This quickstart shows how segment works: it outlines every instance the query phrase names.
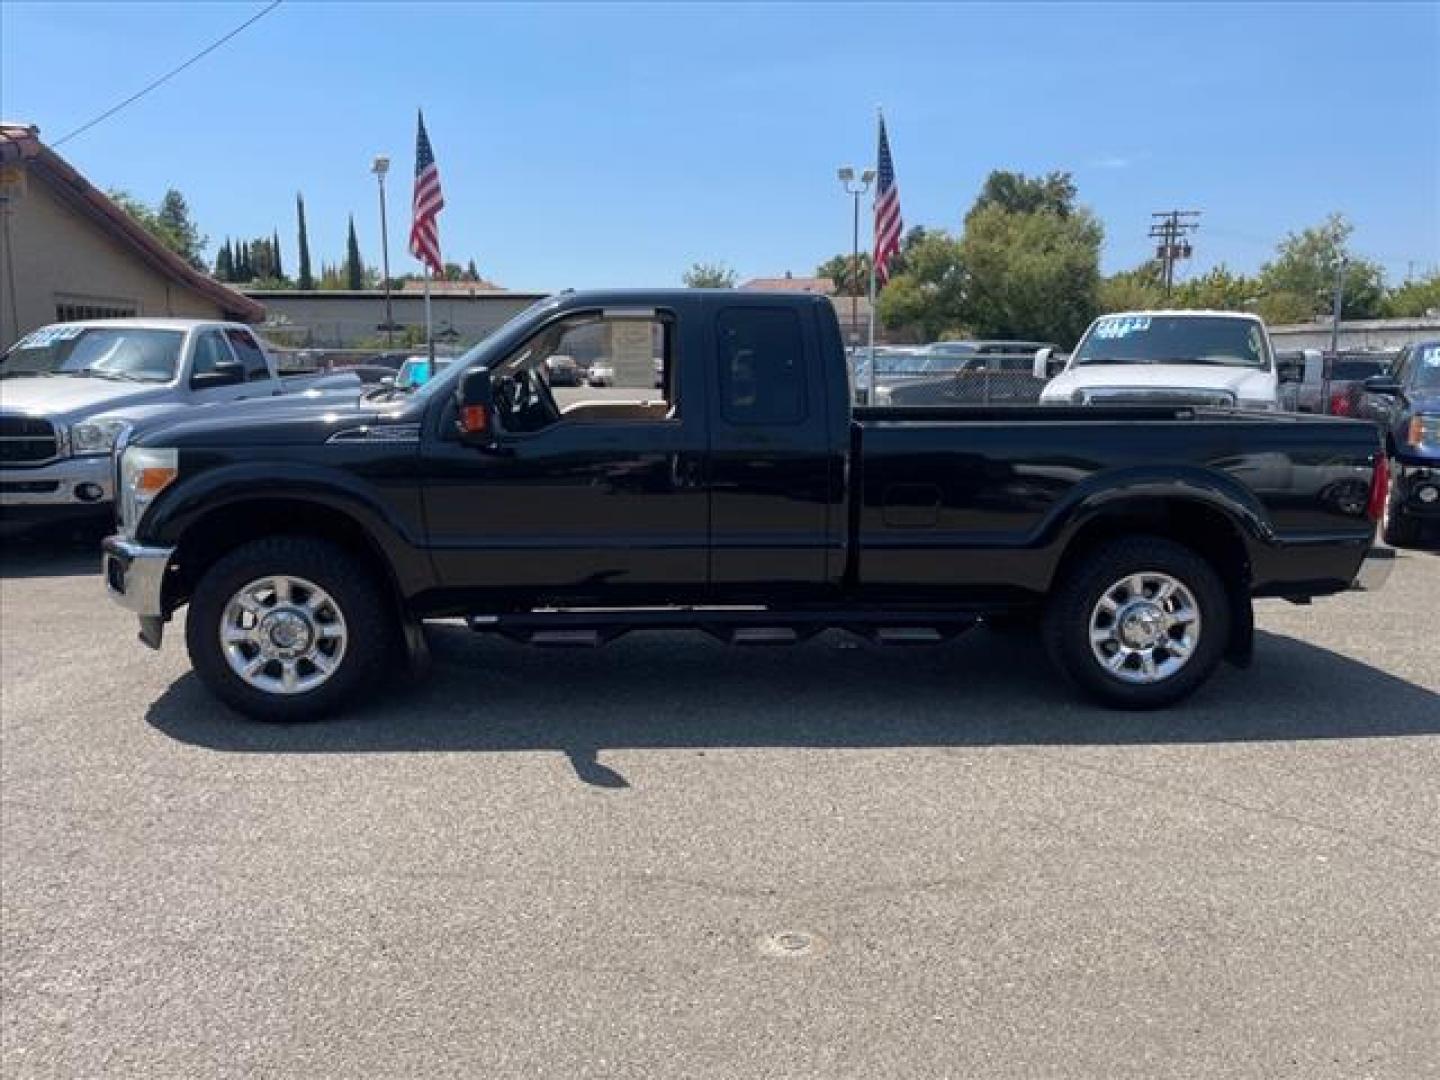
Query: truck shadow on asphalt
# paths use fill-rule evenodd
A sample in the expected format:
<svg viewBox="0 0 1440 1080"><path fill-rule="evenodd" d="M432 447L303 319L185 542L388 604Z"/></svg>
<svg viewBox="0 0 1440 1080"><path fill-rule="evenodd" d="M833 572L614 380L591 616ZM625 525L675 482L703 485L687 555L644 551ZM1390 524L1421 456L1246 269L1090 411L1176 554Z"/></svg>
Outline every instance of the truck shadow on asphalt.
<svg viewBox="0 0 1440 1080"><path fill-rule="evenodd" d="M179 678L149 710L147 719L156 729L182 742L214 750L256 753L555 750L568 755L580 780L603 787L627 787L625 779L599 762L598 753L613 749L984 747L988 746L1188 743L1388 737L1440 733L1440 695L1350 658L1282 635L1259 633L1255 666L1245 672L1226 667L1192 699L1168 711L1121 713L1084 703L1050 669L1037 645L976 631L944 645L878 649L833 632L801 646L768 649L724 647L698 634L635 634L602 649L579 652L518 646L447 625L430 629L435 669L425 682L389 691L340 718L309 724L274 725L244 720L215 703L192 673Z"/></svg>

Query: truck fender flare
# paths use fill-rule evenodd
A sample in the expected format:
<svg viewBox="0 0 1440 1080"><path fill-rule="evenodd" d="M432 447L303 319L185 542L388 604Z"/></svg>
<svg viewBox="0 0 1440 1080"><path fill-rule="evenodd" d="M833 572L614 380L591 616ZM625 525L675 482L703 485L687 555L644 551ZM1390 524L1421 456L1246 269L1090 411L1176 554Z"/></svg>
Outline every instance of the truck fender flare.
<svg viewBox="0 0 1440 1080"><path fill-rule="evenodd" d="M373 497L362 482L344 472L303 464L276 464L268 461L263 469L242 464L214 469L183 483L173 492L164 493L146 519L146 534L157 542L176 546L190 529L215 512L246 503L291 500L326 508L346 517L362 530L386 562L401 599L433 585L433 573L422 540L403 525L383 503Z"/></svg>

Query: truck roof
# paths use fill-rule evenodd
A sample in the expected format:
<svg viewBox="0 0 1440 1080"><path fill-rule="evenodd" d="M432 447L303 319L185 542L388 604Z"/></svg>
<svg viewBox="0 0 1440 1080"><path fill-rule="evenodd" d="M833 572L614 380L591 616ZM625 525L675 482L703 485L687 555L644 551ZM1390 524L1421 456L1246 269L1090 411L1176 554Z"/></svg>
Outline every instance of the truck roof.
<svg viewBox="0 0 1440 1080"><path fill-rule="evenodd" d="M1257 322L1263 321L1257 314L1249 312L1214 309L1143 309L1143 310L1108 312L1098 318L1151 317L1159 316L1170 317L1226 317L1238 319L1245 319Z"/></svg>
<svg viewBox="0 0 1440 1080"><path fill-rule="evenodd" d="M189 330L215 327L234 328L250 330L246 324L220 319L205 319L170 317L152 317L138 316L130 317L79 320L50 324L46 328L53 326L66 326L86 328L115 328Z"/></svg>
<svg viewBox="0 0 1440 1080"><path fill-rule="evenodd" d="M757 301L769 304L806 305L829 303L831 298L822 294L776 290L742 290L731 288L668 288L593 289L565 291L550 298L563 303L566 307L598 305L648 304L672 302L680 304L702 298L722 298L737 303L752 303Z"/></svg>

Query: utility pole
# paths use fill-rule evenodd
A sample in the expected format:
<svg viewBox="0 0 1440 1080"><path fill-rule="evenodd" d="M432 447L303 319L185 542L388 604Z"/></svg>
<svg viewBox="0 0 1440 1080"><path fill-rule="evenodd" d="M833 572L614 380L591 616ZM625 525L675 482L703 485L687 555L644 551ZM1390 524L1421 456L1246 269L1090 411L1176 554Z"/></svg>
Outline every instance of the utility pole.
<svg viewBox="0 0 1440 1080"><path fill-rule="evenodd" d="M1156 247L1156 258L1162 263L1165 295L1168 300L1173 288L1176 264L1179 260L1191 258L1193 248L1185 236L1198 229L1201 212L1192 210L1171 210L1152 213L1152 223L1148 236L1158 241Z"/></svg>
<svg viewBox="0 0 1440 1080"><path fill-rule="evenodd" d="M1343 302L1344 278L1348 260L1342 255L1337 262L1333 294L1331 349L1332 358L1339 355L1339 336Z"/></svg>

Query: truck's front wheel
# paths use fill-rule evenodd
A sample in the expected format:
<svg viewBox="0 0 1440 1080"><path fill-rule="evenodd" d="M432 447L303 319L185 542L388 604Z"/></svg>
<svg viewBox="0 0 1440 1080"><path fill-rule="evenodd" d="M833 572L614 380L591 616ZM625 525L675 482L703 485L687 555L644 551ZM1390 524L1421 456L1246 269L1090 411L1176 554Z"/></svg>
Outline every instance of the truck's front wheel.
<svg viewBox="0 0 1440 1080"><path fill-rule="evenodd" d="M1045 633L1048 650L1060 669L1087 692L1107 703L1124 708L1152 708L1167 705L1186 697L1211 676L1223 656L1230 629L1229 604L1223 584L1212 566L1195 552L1160 537L1137 537L1109 542L1088 555L1057 587L1046 615Z"/></svg>
<svg viewBox="0 0 1440 1080"><path fill-rule="evenodd" d="M282 721L311 719L341 708L383 672L394 633L387 606L369 571L342 548L325 540L303 537L272 537L248 543L226 555L206 572L194 589L186 624L187 647L193 666L210 691L233 708L256 719Z"/></svg>

